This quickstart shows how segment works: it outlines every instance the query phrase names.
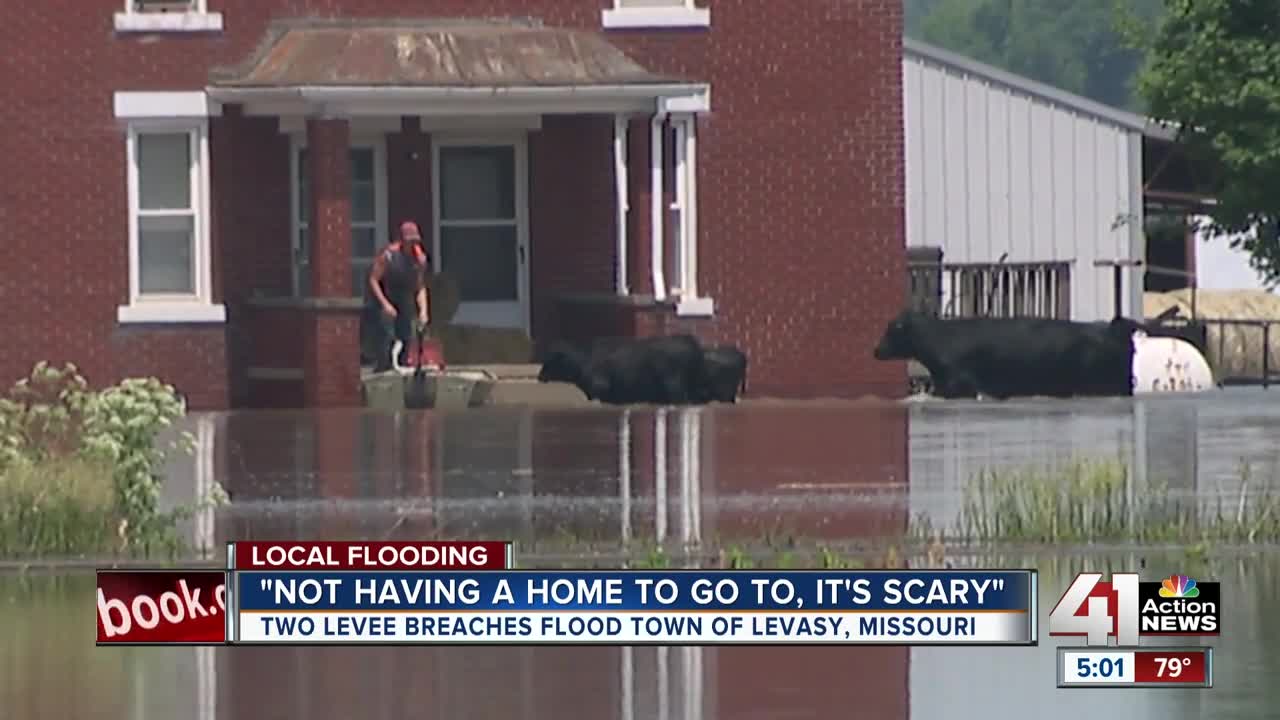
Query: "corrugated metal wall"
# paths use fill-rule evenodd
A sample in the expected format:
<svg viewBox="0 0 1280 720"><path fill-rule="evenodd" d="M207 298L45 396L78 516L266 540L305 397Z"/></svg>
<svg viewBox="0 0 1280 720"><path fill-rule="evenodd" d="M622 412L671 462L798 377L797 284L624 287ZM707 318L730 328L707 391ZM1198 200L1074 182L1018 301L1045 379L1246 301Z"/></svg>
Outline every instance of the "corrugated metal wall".
<svg viewBox="0 0 1280 720"><path fill-rule="evenodd" d="M1111 319L1114 308L1112 270L1092 266L1096 259L1144 258L1144 243L1125 225L1112 229L1118 218L1141 212L1141 136L1137 132L956 66L941 63L908 50L904 56L907 246L942 246L945 262L995 262L1006 252L1008 262L1073 260L1071 318L1078 320ZM1123 310L1127 316L1136 305L1135 271L1126 271Z"/></svg>

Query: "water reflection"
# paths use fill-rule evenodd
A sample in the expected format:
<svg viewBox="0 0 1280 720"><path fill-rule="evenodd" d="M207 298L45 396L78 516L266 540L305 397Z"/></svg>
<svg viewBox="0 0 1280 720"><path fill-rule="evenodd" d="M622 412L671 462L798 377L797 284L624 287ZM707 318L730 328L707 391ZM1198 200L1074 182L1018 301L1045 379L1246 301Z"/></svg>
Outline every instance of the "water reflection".
<svg viewBox="0 0 1280 720"><path fill-rule="evenodd" d="M172 470L172 495L190 497L205 476L217 476L234 500L201 530L217 545L227 540L272 537L325 538L417 538L439 536L482 536L515 539L527 545L646 541L696 548L708 537L802 534L846 538L902 534L905 529L907 409L891 405L851 413L847 408L735 407L544 410L531 408L496 408L454 413L379 414L355 411L203 415L189 420L207 437L213 469Z"/></svg>
<svg viewBox="0 0 1280 720"><path fill-rule="evenodd" d="M1173 493L1239 500L1242 460L1252 464L1252 489L1271 485L1276 475L1273 429L1280 421L1280 408L1266 391L1235 391L1195 398L1165 397L1067 402L926 402L907 405L781 404L669 409L572 409L496 408L455 413L259 412L196 416L186 421L202 448L195 457L176 459L170 469L169 499L190 500L217 479L234 495L232 506L194 518L192 536L216 551L226 539L281 538L412 538L455 536L512 538L532 547L662 541L674 547L787 537L851 539L901 536L910 518L929 517L935 527L954 523L974 475L984 469L1057 466L1078 458L1117 458L1132 468L1132 486L1161 482Z"/></svg>

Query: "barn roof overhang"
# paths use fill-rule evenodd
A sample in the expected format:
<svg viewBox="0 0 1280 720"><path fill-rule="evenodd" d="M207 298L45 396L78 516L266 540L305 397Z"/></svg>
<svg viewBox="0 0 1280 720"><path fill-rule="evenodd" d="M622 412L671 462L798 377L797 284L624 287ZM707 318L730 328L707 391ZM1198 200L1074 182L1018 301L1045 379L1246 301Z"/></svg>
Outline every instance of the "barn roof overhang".
<svg viewBox="0 0 1280 720"><path fill-rule="evenodd" d="M260 114L322 114L338 116L558 112L704 112L709 109L709 84L650 71L595 32L548 27L531 20L310 20L274 21L257 49L238 66L214 69L206 92L219 103L240 103Z"/></svg>
<svg viewBox="0 0 1280 720"><path fill-rule="evenodd" d="M1146 136L1143 141L1143 190L1147 214L1211 214L1215 204L1214 193L1221 176L1221 169L1202 158L1194 157L1180 138L1154 137Z"/></svg>
<svg viewBox="0 0 1280 720"><path fill-rule="evenodd" d="M904 38L904 54L960 72L978 77L994 85L1002 86L1019 94L1035 97L1046 102L1110 125L1141 134L1145 137L1173 140L1176 135L1175 129L1137 114L1115 108L1051 86L992 66L911 38Z"/></svg>

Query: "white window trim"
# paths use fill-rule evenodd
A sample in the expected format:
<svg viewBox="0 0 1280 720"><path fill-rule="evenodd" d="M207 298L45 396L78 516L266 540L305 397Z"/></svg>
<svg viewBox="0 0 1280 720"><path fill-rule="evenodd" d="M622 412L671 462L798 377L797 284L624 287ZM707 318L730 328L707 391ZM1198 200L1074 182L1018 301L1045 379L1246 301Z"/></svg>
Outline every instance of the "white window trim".
<svg viewBox="0 0 1280 720"><path fill-rule="evenodd" d="M212 301L212 252L210 226L211 217L208 128L207 116L212 110L200 92L140 93L118 92L115 96L116 115L126 123L125 153L127 196L129 302L116 310L119 323L223 323L226 319L225 307ZM141 294L139 290L139 178L137 164L137 139L140 134L186 132L192 144L193 158L192 179L194 292L189 294Z"/></svg>
<svg viewBox="0 0 1280 720"><path fill-rule="evenodd" d="M186 12L141 12L135 9L135 0L123 0L123 11L114 14L114 27L117 32L221 32L223 28L223 15L219 12L209 12L207 4L209 0L193 0L194 9Z"/></svg>
<svg viewBox="0 0 1280 720"><path fill-rule="evenodd" d="M696 0L672 0L670 6L642 7L631 7L623 5L623 0L614 0L614 7L602 10L602 25L608 29L670 28L710 27L710 9L696 7Z"/></svg>
<svg viewBox="0 0 1280 720"><path fill-rule="evenodd" d="M389 240L389 224L386 137L381 133L354 134L350 142L350 149L371 149L374 157L375 222L376 238L375 251ZM293 296L300 296L300 278L298 237L301 229L301 189L298 176L299 164L299 151L308 146L305 132L290 132L290 190L291 198L290 261ZM370 266L373 258L369 258Z"/></svg>
<svg viewBox="0 0 1280 720"><path fill-rule="evenodd" d="M517 253L517 302L520 306L519 329L527 333L531 331L530 223L529 218L528 135L523 130L509 133L480 134L438 132L432 134L432 245L433 271L448 272L442 252L442 227L473 225L497 225L505 222L500 220L468 221L442 221L440 149L447 147L510 147L514 150L516 247ZM508 303L462 302L457 310L453 322L460 325L474 325L492 327L512 327L504 321L506 313L492 308Z"/></svg>
<svg viewBox="0 0 1280 720"><path fill-rule="evenodd" d="M674 155L674 195L671 209L675 215L676 272L673 281L672 294L677 298L676 311L678 316L711 316L715 306L711 298L699 295L698 280L697 185L697 151L696 114L671 115L670 123L673 129Z"/></svg>

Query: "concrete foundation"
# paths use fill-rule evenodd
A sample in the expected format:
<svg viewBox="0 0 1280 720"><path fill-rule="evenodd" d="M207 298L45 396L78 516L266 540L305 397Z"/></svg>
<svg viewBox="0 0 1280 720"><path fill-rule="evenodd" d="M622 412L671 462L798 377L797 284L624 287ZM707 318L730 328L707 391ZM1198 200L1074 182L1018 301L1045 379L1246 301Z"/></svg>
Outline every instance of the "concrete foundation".
<svg viewBox="0 0 1280 720"><path fill-rule="evenodd" d="M537 380L539 366L527 364L503 365L451 365L444 374L429 373L420 380L415 380L412 374L402 374L394 371L375 374L367 371L362 377L365 406L390 411L418 408L457 409L494 405L583 406L595 404L587 399L577 387L566 383L542 383Z"/></svg>

